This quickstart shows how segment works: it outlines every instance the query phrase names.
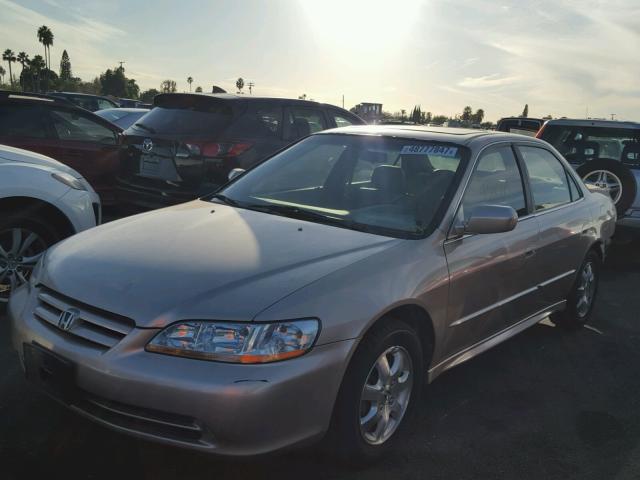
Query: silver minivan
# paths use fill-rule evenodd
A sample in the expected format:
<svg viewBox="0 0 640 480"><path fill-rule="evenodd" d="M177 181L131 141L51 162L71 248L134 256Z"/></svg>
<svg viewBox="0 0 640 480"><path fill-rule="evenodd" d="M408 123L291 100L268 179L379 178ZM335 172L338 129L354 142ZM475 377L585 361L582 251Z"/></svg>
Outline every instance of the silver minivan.
<svg viewBox="0 0 640 480"><path fill-rule="evenodd" d="M420 406L421 387L448 370L548 317L559 327L574 328L588 321L593 309L601 265L615 226L616 212L609 196L590 192L558 152L542 141L517 135L468 130L362 126L337 129L312 135L240 175L216 193L196 201L116 221L75 236L53 247L36 267L28 283L15 291L9 305L14 341L28 379L77 412L104 425L132 435L197 450L236 456L269 452L330 435L338 453L351 460L370 460L392 446L411 412Z"/></svg>

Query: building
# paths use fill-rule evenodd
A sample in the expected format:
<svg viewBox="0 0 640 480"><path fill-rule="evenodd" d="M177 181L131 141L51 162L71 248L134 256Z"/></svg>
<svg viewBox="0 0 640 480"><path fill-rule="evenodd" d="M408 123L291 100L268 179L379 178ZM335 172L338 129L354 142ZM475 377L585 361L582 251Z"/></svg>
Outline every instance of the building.
<svg viewBox="0 0 640 480"><path fill-rule="evenodd" d="M368 103L364 102L357 105L351 109L351 112L354 113L363 119L368 123L373 124L379 123L382 119L382 104L374 103Z"/></svg>

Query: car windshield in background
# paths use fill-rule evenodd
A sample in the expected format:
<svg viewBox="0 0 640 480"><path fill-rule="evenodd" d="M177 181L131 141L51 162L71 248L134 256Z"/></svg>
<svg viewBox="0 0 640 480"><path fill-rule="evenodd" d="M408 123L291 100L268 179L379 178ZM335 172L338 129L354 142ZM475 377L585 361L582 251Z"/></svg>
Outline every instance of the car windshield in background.
<svg viewBox="0 0 640 480"><path fill-rule="evenodd" d="M622 157L626 147L631 144L638 144L640 140L640 129L566 125L547 125L543 131L541 138L552 145L569 161L573 163L583 163L583 161L598 158L604 158L625 161Z"/></svg>
<svg viewBox="0 0 640 480"><path fill-rule="evenodd" d="M253 169L219 193L218 199L241 207L400 238L418 238L429 233L451 194L453 185L468 158L468 150L461 145L359 135L321 134L304 140Z"/></svg>
<svg viewBox="0 0 640 480"><path fill-rule="evenodd" d="M232 109L222 101L212 98L204 97L200 99L186 95L176 95L171 98L166 98L158 105L145 115L144 120L133 125L132 128L150 133L181 135L207 135L214 134L226 128L231 122L233 115Z"/></svg>

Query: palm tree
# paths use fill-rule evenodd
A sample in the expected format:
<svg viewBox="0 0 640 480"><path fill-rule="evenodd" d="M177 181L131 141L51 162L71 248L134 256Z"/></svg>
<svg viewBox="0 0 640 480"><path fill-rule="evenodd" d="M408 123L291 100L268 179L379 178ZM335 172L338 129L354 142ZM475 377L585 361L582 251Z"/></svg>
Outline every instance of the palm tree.
<svg viewBox="0 0 640 480"><path fill-rule="evenodd" d="M22 86L23 92L25 89L23 77L23 74L25 66L29 63L29 56L23 51L22 51L16 56L17 60L21 65L21 69L20 82Z"/></svg>
<svg viewBox="0 0 640 480"><path fill-rule="evenodd" d="M54 36L51 30L45 24L37 30L37 34L39 42L42 43L45 49L45 59L46 69L50 71L50 48L53 44ZM48 89L48 71L45 80L46 85L45 88Z"/></svg>
<svg viewBox="0 0 640 480"><path fill-rule="evenodd" d="M5 71L4 67L0 66L0 84L4 83L4 76L6 73L6 69Z"/></svg>
<svg viewBox="0 0 640 480"><path fill-rule="evenodd" d="M187 79L187 81L189 85L190 93L191 91L191 85L193 82L194 81L192 77L190 75Z"/></svg>
<svg viewBox="0 0 640 480"><path fill-rule="evenodd" d="M33 88L34 91L40 91L40 74L42 70L46 68L46 64L42 56L36 54L29 63L30 69L32 73L32 79L34 83Z"/></svg>
<svg viewBox="0 0 640 480"><path fill-rule="evenodd" d="M9 68L10 85L13 86L13 79L12 72L11 63L16 61L15 53L10 49L6 49L3 53L2 58L5 61L7 61Z"/></svg>

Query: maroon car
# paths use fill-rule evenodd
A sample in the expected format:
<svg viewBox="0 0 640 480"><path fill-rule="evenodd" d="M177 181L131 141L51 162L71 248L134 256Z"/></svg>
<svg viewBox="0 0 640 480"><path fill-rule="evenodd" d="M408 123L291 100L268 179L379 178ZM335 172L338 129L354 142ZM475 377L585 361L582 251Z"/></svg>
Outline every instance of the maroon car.
<svg viewBox="0 0 640 480"><path fill-rule="evenodd" d="M115 176L119 167L121 135L122 130L118 127L92 113L77 107L64 100L37 94L0 91L0 143L29 150L49 156L71 167L83 175L101 197L103 205L109 205L114 203Z"/></svg>

